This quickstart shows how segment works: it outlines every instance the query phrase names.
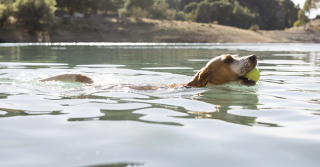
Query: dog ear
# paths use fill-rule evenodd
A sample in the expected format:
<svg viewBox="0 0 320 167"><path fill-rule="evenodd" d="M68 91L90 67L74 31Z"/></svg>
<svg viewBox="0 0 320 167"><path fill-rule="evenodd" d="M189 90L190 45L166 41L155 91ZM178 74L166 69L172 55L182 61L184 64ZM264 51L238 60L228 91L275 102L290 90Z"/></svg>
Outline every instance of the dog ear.
<svg viewBox="0 0 320 167"><path fill-rule="evenodd" d="M226 63L231 63L235 60L234 59L231 55L227 54L229 55L225 55L221 57L221 62Z"/></svg>
<svg viewBox="0 0 320 167"><path fill-rule="evenodd" d="M203 68L195 74L193 78L187 83L187 86L202 87L204 87L208 81L210 75L212 71L211 68L210 68L206 66L206 67Z"/></svg>

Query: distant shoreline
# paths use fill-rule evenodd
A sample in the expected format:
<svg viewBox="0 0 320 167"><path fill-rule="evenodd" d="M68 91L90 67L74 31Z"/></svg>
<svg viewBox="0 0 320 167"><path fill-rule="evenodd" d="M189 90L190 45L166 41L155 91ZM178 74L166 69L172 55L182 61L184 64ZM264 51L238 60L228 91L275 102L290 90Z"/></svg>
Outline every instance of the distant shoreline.
<svg viewBox="0 0 320 167"><path fill-rule="evenodd" d="M27 35L18 30L0 30L0 43L11 42L163 42L186 43L320 43L320 20L314 20L307 24L309 30L306 30L302 27L294 27L287 30L256 30L258 31L247 30L221 25L180 21L155 20L149 19L142 19L142 21L138 22L130 18L100 18L96 19L70 19L66 20L62 19L56 19L50 31L42 32L32 35Z"/></svg>

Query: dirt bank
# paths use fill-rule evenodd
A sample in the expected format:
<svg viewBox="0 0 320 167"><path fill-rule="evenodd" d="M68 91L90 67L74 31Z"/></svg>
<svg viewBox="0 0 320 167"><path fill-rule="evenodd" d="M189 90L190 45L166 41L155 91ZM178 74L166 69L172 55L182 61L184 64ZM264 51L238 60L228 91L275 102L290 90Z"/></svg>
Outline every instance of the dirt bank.
<svg viewBox="0 0 320 167"><path fill-rule="evenodd" d="M54 25L51 29L49 34L46 32L37 34L39 35L29 36L17 30L10 29L0 31L0 42L35 42L39 41L64 42L184 42L233 43L258 43L281 42L320 42L320 21L318 20L310 24L312 25L308 31L304 30L303 27L293 28L287 30L267 31L254 31L241 29L222 25L198 23L182 21L153 20L149 19L144 19L139 22L129 18L106 18L102 19L56 19Z"/></svg>

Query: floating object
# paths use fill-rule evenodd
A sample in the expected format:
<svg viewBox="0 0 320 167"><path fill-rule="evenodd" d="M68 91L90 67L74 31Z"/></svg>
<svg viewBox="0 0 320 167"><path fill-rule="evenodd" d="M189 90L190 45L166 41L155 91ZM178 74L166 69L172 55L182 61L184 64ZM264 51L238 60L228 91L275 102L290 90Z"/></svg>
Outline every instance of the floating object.
<svg viewBox="0 0 320 167"><path fill-rule="evenodd" d="M260 73L258 69L256 67L254 68L248 73L244 76L244 78L248 78L249 80L253 80L257 82L258 81L260 77Z"/></svg>

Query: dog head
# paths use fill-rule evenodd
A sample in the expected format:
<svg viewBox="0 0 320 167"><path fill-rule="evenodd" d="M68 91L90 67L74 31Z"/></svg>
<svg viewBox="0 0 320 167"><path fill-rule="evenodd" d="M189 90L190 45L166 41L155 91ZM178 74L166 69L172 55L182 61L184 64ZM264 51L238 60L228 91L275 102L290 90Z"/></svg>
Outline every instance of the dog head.
<svg viewBox="0 0 320 167"><path fill-rule="evenodd" d="M252 70L257 64L257 55L252 55L240 58L236 55L231 55L227 54L229 55L224 55L214 58L208 62L206 66L201 69L191 80L186 86L204 87L204 86L225 84L231 82L236 82L250 86L257 84L255 81L251 81L247 79L243 78L246 74Z"/></svg>

